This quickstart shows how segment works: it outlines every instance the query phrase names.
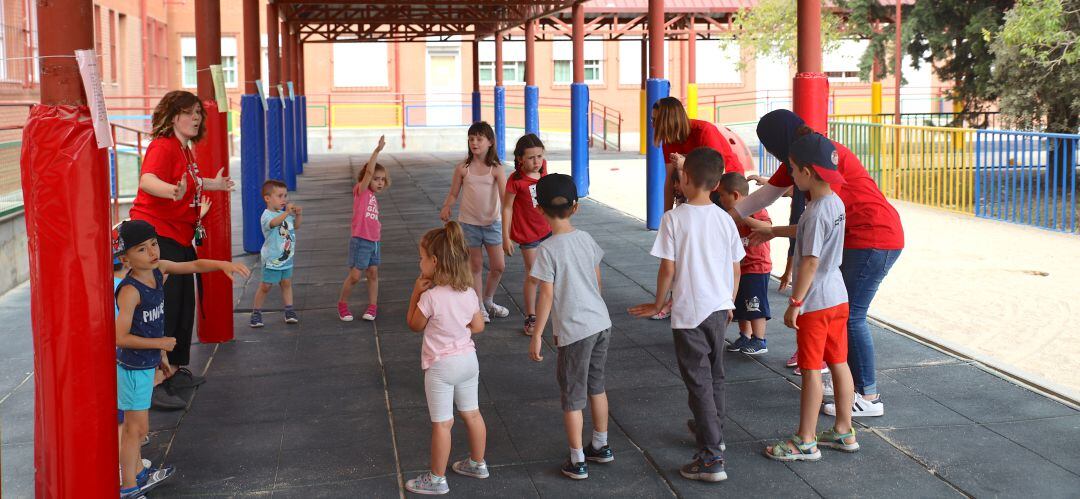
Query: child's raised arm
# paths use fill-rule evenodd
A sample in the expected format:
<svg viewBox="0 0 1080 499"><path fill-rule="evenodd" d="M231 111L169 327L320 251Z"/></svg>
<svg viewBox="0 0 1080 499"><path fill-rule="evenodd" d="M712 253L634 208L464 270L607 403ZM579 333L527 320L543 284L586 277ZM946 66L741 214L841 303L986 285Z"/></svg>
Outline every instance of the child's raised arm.
<svg viewBox="0 0 1080 499"><path fill-rule="evenodd" d="M165 260L159 260L158 269L167 275L174 274L189 274L204 273L216 271L224 272L232 281L234 272L245 277L250 276L250 270L245 265L238 263L226 261L201 259L187 262L176 262Z"/></svg>
<svg viewBox="0 0 1080 499"><path fill-rule="evenodd" d="M451 208L456 201L463 180L463 176L467 174L466 169L466 163L460 163L455 168L450 189L444 202L440 212L440 219L444 222L449 221L451 216Z"/></svg>
<svg viewBox="0 0 1080 499"><path fill-rule="evenodd" d="M132 320L135 309L140 304L140 294L133 286L127 285L120 288L117 298L117 303L119 310L115 323L116 327L115 332L116 346L121 348L150 350L159 349L171 351L175 345L176 339L172 337L154 338L144 338L130 333Z"/></svg>
<svg viewBox="0 0 1080 499"><path fill-rule="evenodd" d="M380 136L380 137L377 145L363 169L357 183L354 187L354 193L361 192L366 189L367 189L370 183L378 157L381 151L385 146L385 135Z"/></svg>

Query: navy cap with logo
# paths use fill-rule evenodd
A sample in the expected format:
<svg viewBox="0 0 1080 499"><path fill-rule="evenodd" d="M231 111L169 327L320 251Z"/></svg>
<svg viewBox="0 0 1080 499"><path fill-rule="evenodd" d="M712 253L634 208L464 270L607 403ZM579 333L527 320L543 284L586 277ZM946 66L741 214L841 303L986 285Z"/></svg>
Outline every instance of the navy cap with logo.
<svg viewBox="0 0 1080 499"><path fill-rule="evenodd" d="M546 175L539 179L536 185L536 199L539 206L551 209L557 209L574 205L578 199L577 189L572 177L568 175L558 173Z"/></svg>
<svg viewBox="0 0 1080 499"><path fill-rule="evenodd" d="M120 224L118 230L118 237L114 245L114 255L122 255L127 249L132 248L146 241L157 237L156 230L150 223L140 220L127 220Z"/></svg>
<svg viewBox="0 0 1080 499"><path fill-rule="evenodd" d="M824 136L818 133L812 133L798 138L790 145L789 154L800 165L811 166L820 177L829 184L842 184L847 182L838 171L838 152L832 142Z"/></svg>

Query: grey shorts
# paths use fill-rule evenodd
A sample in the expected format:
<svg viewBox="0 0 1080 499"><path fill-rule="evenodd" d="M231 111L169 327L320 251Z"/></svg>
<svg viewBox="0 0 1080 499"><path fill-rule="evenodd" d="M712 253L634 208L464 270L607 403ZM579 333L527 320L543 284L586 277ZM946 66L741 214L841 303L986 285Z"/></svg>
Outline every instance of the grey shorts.
<svg viewBox="0 0 1080 499"><path fill-rule="evenodd" d="M501 246L503 242L501 221L497 220L490 225L483 226L461 223L467 245L470 248L485 246Z"/></svg>
<svg viewBox="0 0 1080 499"><path fill-rule="evenodd" d="M604 373L610 337L610 328L598 333L568 345L557 347L557 378L560 389L562 408L564 412L581 410L585 408L588 397L605 393Z"/></svg>

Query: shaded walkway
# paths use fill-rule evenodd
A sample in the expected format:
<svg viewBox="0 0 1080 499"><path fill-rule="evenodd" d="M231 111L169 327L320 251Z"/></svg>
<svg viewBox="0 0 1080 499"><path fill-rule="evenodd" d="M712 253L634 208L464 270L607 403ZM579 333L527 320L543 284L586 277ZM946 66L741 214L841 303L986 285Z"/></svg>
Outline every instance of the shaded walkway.
<svg viewBox="0 0 1080 499"><path fill-rule="evenodd" d="M726 354L729 417L726 432L729 481L715 486L679 478L677 468L692 456L692 438L684 427L689 414L666 322L631 319L625 307L652 299L657 261L647 254L654 237L641 222L587 200L573 223L591 233L604 250L603 293L615 322L607 378L612 420L610 439L617 458L612 465L591 465L589 480L572 483L557 471L566 453L552 351L541 364L529 361L518 312L492 323L476 340L481 367L481 411L488 424L491 479L477 480L450 474L451 495L514 497L573 495L664 497L723 493L804 497L870 496L881 497L1017 496L1068 497L1080 488L1080 412L894 333L874 329L879 352L879 383L888 408L884 417L859 421L862 450L854 455L826 451L821 463L777 464L760 455L765 441L791 434L798 419L798 380L783 364L794 348L794 335L777 320L769 321L770 353L754 359L738 354ZM299 229L294 284L300 325L283 325L279 291L267 300L263 330L247 328L247 312L259 275L237 285L236 342L196 346L193 355L210 380L194 394L189 411L152 414L153 440L147 456L178 466L178 476L153 496L252 494L279 497L398 497L401 483L427 467L430 431L419 364L420 336L407 330L404 315L417 268L416 239L439 222L436 210L448 189L450 166L460 154L400 154L383 156L394 185L380 197L383 244L378 322L339 322L334 306L346 261L352 170L367 157L313 156L292 200L305 207L304 225ZM19 328L0 332L0 415L3 419L4 496L32 494L32 382L21 382L16 371L32 369L24 291L0 299L0 321ZM519 255L509 260L497 302L516 308L524 275ZM466 454L463 424L456 427L453 458ZM367 301L363 286L356 287L352 305L354 312ZM781 311L785 298L773 293L774 309ZM821 428L832 421L823 414Z"/></svg>

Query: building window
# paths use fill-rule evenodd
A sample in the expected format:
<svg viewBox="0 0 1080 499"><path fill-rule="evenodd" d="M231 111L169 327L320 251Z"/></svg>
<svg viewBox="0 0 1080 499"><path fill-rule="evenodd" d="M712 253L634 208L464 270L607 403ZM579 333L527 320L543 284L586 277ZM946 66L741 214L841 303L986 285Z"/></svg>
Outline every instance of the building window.
<svg viewBox="0 0 1080 499"><path fill-rule="evenodd" d="M118 64L117 49L117 19L114 10L108 10L109 22L109 41L110 63L110 78L112 82L117 82L117 68Z"/></svg>
<svg viewBox="0 0 1080 499"><path fill-rule="evenodd" d="M388 68L388 55L387 42L351 42L349 43L332 43L333 87L340 88L384 87L389 87Z"/></svg>
<svg viewBox="0 0 1080 499"><path fill-rule="evenodd" d="M584 43L584 79L586 84L603 84L604 41L596 39L586 39ZM553 43L554 75L554 83L562 85L573 83L573 48L572 41L566 40L558 40Z"/></svg>
<svg viewBox="0 0 1080 499"><path fill-rule="evenodd" d="M237 42L236 37L228 36L221 39L221 52L222 56L221 61L224 83L227 88L238 88L237 55Z"/></svg>
<svg viewBox="0 0 1080 499"><path fill-rule="evenodd" d="M503 85L524 85L525 62L524 39L514 40L506 37L503 41ZM479 45L480 83L486 85L495 85L494 71L495 51L495 44L493 39L481 41Z"/></svg>
<svg viewBox="0 0 1080 499"><path fill-rule="evenodd" d="M99 5L94 5L94 34L95 50L97 55L99 72L103 80L107 77L104 71L102 33L101 9Z"/></svg>
<svg viewBox="0 0 1080 499"><path fill-rule="evenodd" d="M182 86L189 88L196 88L198 83L198 71L203 68L197 68L196 55L196 43L194 37L181 37L182 72ZM222 69L225 86L229 88L238 88L237 67L237 45L235 36L221 37Z"/></svg>
<svg viewBox="0 0 1080 499"><path fill-rule="evenodd" d="M741 57L740 46L735 42L729 42L723 45L715 40L699 40L696 44L696 83L701 84L742 84L742 77L739 67Z"/></svg>
<svg viewBox="0 0 1080 499"><path fill-rule="evenodd" d="M828 77L831 82L858 82L860 58L868 46L868 40L841 40L838 46L832 50L824 53L822 63L823 71Z"/></svg>

